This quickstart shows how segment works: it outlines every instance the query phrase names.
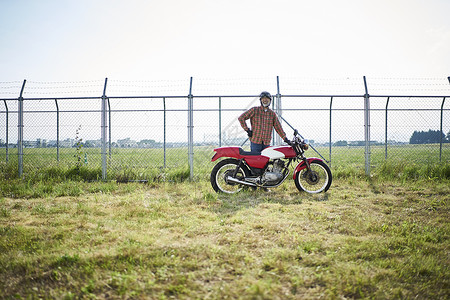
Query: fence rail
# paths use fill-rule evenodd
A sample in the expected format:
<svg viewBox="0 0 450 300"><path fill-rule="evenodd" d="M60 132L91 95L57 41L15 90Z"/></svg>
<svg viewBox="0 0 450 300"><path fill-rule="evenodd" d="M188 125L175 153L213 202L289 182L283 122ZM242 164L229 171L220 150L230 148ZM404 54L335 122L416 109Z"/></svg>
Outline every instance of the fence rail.
<svg viewBox="0 0 450 300"><path fill-rule="evenodd" d="M192 77L187 95L148 96L144 95L107 96L107 78L104 83L102 97L24 97L26 81L22 83L19 98L1 98L5 109L0 111L0 157L6 164L17 163L19 177L23 177L27 170L64 162L69 163L83 163L93 167L101 167L103 180L108 178L108 171L125 172L130 169L151 168L159 169L177 165L188 165L191 180L195 174L197 166L203 166L209 159L214 147L229 145L244 145L246 137L236 118L248 108L259 104L257 95L246 94L226 95L192 95ZM324 153L328 152L327 161L336 166L333 151L340 153L347 147L361 147L363 151L363 163L367 176L375 162L397 156L402 146L409 145L411 135L415 132L437 131L440 135L439 140L432 140L427 145L432 161L450 160L450 109L446 108L448 95L370 95L366 85L365 94L280 94L279 81L277 77L277 92L272 102L272 109L277 112L287 133L291 124L304 136L314 140L314 146ZM282 143L274 133L272 144ZM18 143L10 144L16 137ZM17 126L17 137L13 132ZM78 146L83 145L83 152ZM376 157L371 156L375 150Z"/></svg>

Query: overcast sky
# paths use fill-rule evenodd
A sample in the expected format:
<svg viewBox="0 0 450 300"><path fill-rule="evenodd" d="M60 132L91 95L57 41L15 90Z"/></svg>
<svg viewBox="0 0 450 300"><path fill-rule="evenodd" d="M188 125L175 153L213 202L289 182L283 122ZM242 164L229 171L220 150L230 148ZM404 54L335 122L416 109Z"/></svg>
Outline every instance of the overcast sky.
<svg viewBox="0 0 450 300"><path fill-rule="evenodd" d="M276 94L276 76L280 76L281 94L364 94L362 77L367 75L370 95L420 94L450 95L450 85L447 79L450 74L450 0L148 0L0 0L0 97L17 98L23 79L27 79L25 98L36 94L43 97L70 96L66 93L57 94L58 89L74 89L79 82L82 87L79 96L101 96L105 78L109 78L107 96L122 96L140 92L145 95L188 95L189 77L194 77L194 95L243 95L255 95L264 89ZM431 118L422 118L425 130L438 127L438 114ZM442 99L433 102L421 101L418 106L440 108ZM306 133L319 140L316 126L308 133L308 128L301 124ZM154 88L154 80L163 80L164 84ZM318 105L317 100L300 105ZM202 106L200 99L196 102L197 108ZM378 101L372 101L372 107L376 107ZM403 137L410 137L410 129ZM241 104L248 107L252 101ZM286 99L283 107L290 106ZM35 138L30 132L29 139ZM384 101L378 107L384 107Z"/></svg>
<svg viewBox="0 0 450 300"><path fill-rule="evenodd" d="M320 76L445 77L450 76L450 0L444 0L237 0L147 0L0 0L0 81L58 81L101 80L106 77L123 80L144 80L198 77L212 78L221 77L231 78L245 76Z"/></svg>

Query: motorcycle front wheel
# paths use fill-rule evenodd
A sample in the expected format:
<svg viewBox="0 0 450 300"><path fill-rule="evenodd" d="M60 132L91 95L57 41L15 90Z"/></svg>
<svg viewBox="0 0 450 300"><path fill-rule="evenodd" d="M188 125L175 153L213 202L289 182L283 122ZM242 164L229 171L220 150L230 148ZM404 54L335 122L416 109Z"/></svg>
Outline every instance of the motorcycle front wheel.
<svg viewBox="0 0 450 300"><path fill-rule="evenodd" d="M245 177L249 176L249 170L245 167L239 167L237 174L233 176L236 170L239 165L239 161L235 159L225 159L216 164L211 173L210 179L213 189L217 192L221 192L229 194L233 194L238 192L242 190L243 186L237 183L231 182L227 180L228 176L231 176L239 180L243 180Z"/></svg>
<svg viewBox="0 0 450 300"><path fill-rule="evenodd" d="M326 192L330 188L332 180L332 176L331 171L327 165L322 161L312 161L310 164L311 169L310 171L306 168L298 172L295 181L296 186L299 191L304 191L308 193L315 193Z"/></svg>

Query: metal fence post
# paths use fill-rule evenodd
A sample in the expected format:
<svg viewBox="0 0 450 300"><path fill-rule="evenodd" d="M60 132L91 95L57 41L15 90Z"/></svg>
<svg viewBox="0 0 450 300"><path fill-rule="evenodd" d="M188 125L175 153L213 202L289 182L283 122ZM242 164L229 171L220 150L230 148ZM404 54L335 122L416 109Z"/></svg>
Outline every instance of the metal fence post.
<svg viewBox="0 0 450 300"><path fill-rule="evenodd" d="M370 177L370 97L368 93L366 78L367 77L363 76L365 90L364 101L364 116L365 138L365 174Z"/></svg>
<svg viewBox="0 0 450 300"><path fill-rule="evenodd" d="M222 143L222 128L221 111L221 97L219 97L219 147L221 147Z"/></svg>
<svg viewBox="0 0 450 300"><path fill-rule="evenodd" d="M6 111L6 143L5 147L6 151L6 163L10 162L9 161L9 151L8 153L9 145L8 147L9 141L9 137L8 139L9 131L9 110L5 99L4 101L3 99Z"/></svg>
<svg viewBox="0 0 450 300"><path fill-rule="evenodd" d="M23 92L26 82L26 80L24 80L18 100L18 168L19 178L22 178L23 174L23 126L24 128L23 119L24 112L23 109Z"/></svg>
<svg viewBox="0 0 450 300"><path fill-rule="evenodd" d="M192 84L192 77L190 77L190 86L188 98L188 158L190 170L190 180L193 180L194 171L193 170L193 154L194 156L193 149L193 105Z"/></svg>
<svg viewBox="0 0 450 300"><path fill-rule="evenodd" d="M102 180L106 180L107 176L107 169L106 148L107 126L107 116L106 111L107 99L106 94L107 78L105 78L104 91L103 90L101 109L101 136L102 148L101 152L102 162Z"/></svg>
<svg viewBox="0 0 450 300"><path fill-rule="evenodd" d="M332 109L333 97L331 97L330 102L330 112L329 133L329 153L330 167L331 165L332 158L331 160L332 154Z"/></svg>
<svg viewBox="0 0 450 300"><path fill-rule="evenodd" d="M57 160L59 163L60 157L59 141L60 125L60 121L59 106L56 98L55 101L57 113L57 138L56 142L57 148Z"/></svg>
<svg viewBox="0 0 450 300"><path fill-rule="evenodd" d="M387 98L387 99L385 111L385 160L387 160L388 154L388 106L390 99L390 97Z"/></svg>
<svg viewBox="0 0 450 300"><path fill-rule="evenodd" d="M281 98L279 82L279 76L277 76L277 91L276 100L277 98L276 105L276 112L280 119L280 124L282 121L282 109ZM275 143L276 145L280 145L282 143L281 138L278 134L274 135L276 136Z"/></svg>
<svg viewBox="0 0 450 300"><path fill-rule="evenodd" d="M441 163L442 159L442 155L443 137L444 133L443 132L443 108L445 103L446 97L444 97L441 105L440 124L440 149L439 160Z"/></svg>
<svg viewBox="0 0 450 300"><path fill-rule="evenodd" d="M272 138L271 140L272 146L275 145L276 132L273 126L272 128ZM271 100L272 110L276 112L277 111L276 108L275 101ZM249 140L248 137L247 140Z"/></svg>
<svg viewBox="0 0 450 300"><path fill-rule="evenodd" d="M108 126L109 138L108 147L109 155L109 159L111 159L112 151L111 146L112 148L112 143L111 139L112 134L111 117L111 113L110 100L108 96L107 100L108 108Z"/></svg>
<svg viewBox="0 0 450 300"><path fill-rule="evenodd" d="M163 119L164 124L163 127L164 125L163 132L164 130L163 143L164 161L164 168L166 168L166 106L165 97L163 97L163 101L164 115L164 121Z"/></svg>

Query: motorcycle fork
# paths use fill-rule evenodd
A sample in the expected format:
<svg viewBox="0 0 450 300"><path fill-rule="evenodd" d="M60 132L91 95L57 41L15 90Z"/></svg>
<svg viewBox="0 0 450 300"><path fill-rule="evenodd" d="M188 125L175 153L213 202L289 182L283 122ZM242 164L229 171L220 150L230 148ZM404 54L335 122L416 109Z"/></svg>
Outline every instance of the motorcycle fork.
<svg viewBox="0 0 450 300"><path fill-rule="evenodd" d="M307 172L307 173L311 172L311 169L310 164L306 158L302 158L302 159L304 162L306 166Z"/></svg>

